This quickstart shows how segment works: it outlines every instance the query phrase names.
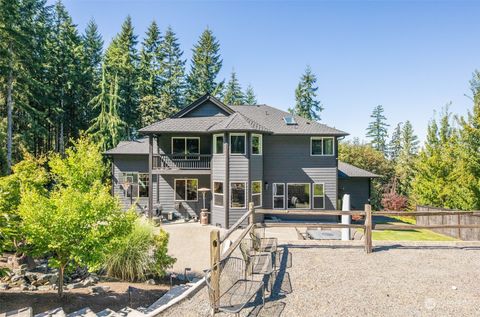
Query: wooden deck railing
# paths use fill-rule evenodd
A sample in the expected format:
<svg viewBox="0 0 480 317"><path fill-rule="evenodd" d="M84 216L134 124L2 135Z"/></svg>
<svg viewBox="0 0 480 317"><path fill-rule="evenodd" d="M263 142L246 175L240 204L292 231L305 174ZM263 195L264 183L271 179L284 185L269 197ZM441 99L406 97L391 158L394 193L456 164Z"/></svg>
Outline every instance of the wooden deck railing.
<svg viewBox="0 0 480 317"><path fill-rule="evenodd" d="M190 170L211 169L211 161L212 155L200 154L202 155L170 155L163 154L159 155L153 155L153 163L152 170L179 170L183 169Z"/></svg>

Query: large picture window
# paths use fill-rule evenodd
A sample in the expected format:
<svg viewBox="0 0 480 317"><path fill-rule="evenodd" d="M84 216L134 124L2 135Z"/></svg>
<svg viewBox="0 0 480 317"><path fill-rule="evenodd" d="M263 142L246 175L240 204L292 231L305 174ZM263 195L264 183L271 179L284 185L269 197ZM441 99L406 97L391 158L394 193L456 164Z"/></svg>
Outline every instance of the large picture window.
<svg viewBox="0 0 480 317"><path fill-rule="evenodd" d="M213 200L214 206L224 207L224 189L223 182L214 181L213 184Z"/></svg>
<svg viewBox="0 0 480 317"><path fill-rule="evenodd" d="M223 147L224 139L223 135L219 134L213 136L213 153L216 154L223 154Z"/></svg>
<svg viewBox="0 0 480 317"><path fill-rule="evenodd" d="M231 204L231 208L245 208L246 206L246 183L244 182L232 182L231 184L230 182Z"/></svg>
<svg viewBox="0 0 480 317"><path fill-rule="evenodd" d="M251 192L252 198L252 202L253 202L255 207L261 207L262 205L262 181L253 181L251 185L252 194Z"/></svg>
<svg viewBox="0 0 480 317"><path fill-rule="evenodd" d="M334 155L334 138L332 137L311 137L311 155L313 156Z"/></svg>
<svg viewBox="0 0 480 317"><path fill-rule="evenodd" d="M174 190L175 194L174 201L198 201L198 179L174 179Z"/></svg>
<svg viewBox="0 0 480 317"><path fill-rule="evenodd" d="M273 186L273 208L276 209L285 209L285 185L282 183L274 183Z"/></svg>
<svg viewBox="0 0 480 317"><path fill-rule="evenodd" d="M184 159L190 159L198 157L200 153L200 137L172 137L172 147L171 151L173 155L178 156L183 156Z"/></svg>
<svg viewBox="0 0 480 317"><path fill-rule="evenodd" d="M310 209L310 183L295 183L293 184L287 184L287 188L288 208L295 209Z"/></svg>
<svg viewBox="0 0 480 317"><path fill-rule="evenodd" d="M246 143L245 138L246 140L246 135L243 133L234 133L230 134L230 153L233 154L246 154Z"/></svg>
<svg viewBox="0 0 480 317"><path fill-rule="evenodd" d="M131 198L144 197L148 197L149 191L149 175L144 173L130 172L126 172L122 174L122 178L120 181L122 187L124 191L124 196Z"/></svg>
<svg viewBox="0 0 480 317"><path fill-rule="evenodd" d="M251 153L254 155L261 155L262 153L262 135L260 134L252 134L251 143Z"/></svg>
<svg viewBox="0 0 480 317"><path fill-rule="evenodd" d="M316 183L314 184L313 185L313 208L316 209L324 209L325 207L325 199L324 184L322 183Z"/></svg>

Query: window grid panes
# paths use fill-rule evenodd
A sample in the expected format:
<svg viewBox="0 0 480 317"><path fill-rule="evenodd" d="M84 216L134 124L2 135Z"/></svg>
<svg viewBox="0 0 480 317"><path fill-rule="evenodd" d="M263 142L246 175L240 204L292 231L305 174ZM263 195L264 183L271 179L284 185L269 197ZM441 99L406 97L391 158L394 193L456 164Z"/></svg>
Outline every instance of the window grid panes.
<svg viewBox="0 0 480 317"><path fill-rule="evenodd" d="M172 137L172 146L171 153L176 156L184 156L180 158L187 159L192 159L197 158L200 153L200 138L196 137Z"/></svg>
<svg viewBox="0 0 480 317"><path fill-rule="evenodd" d="M332 137L312 137L311 140L311 156L328 155L334 155L334 138Z"/></svg>
<svg viewBox="0 0 480 317"><path fill-rule="evenodd" d="M253 202L255 207L260 207L262 204L262 181L253 181L251 187L252 185L252 202Z"/></svg>
<svg viewBox="0 0 480 317"><path fill-rule="evenodd" d="M214 205L217 206L223 207L224 205L224 191L223 182L219 182L215 181L213 183L213 195Z"/></svg>
<svg viewBox="0 0 480 317"><path fill-rule="evenodd" d="M174 189L175 193L175 201L198 201L198 179L175 179Z"/></svg>
<svg viewBox="0 0 480 317"><path fill-rule="evenodd" d="M285 185L282 183L274 183L273 186L273 208L276 209L284 209L285 193Z"/></svg>
<svg viewBox="0 0 480 317"><path fill-rule="evenodd" d="M299 183L297 184L287 184L287 194L288 208L295 209L310 209L310 183Z"/></svg>
<svg viewBox="0 0 480 317"><path fill-rule="evenodd" d="M223 154L223 144L224 142L223 135L214 135L213 138L214 144L213 153L216 154Z"/></svg>
<svg viewBox="0 0 480 317"><path fill-rule="evenodd" d="M251 150L253 155L261 155L262 153L262 135L258 134L252 134L251 145Z"/></svg>
<svg viewBox="0 0 480 317"><path fill-rule="evenodd" d="M233 182L230 184L231 202L231 208L245 208L246 206L246 193L245 195L246 189L246 184L243 182Z"/></svg>
<svg viewBox="0 0 480 317"><path fill-rule="evenodd" d="M233 154L245 154L245 147L246 141L245 143L246 135L244 134L230 134L230 153Z"/></svg>
<svg viewBox="0 0 480 317"><path fill-rule="evenodd" d="M325 207L325 199L324 184L322 183L315 183L317 184L313 184L313 208L316 209L324 209Z"/></svg>

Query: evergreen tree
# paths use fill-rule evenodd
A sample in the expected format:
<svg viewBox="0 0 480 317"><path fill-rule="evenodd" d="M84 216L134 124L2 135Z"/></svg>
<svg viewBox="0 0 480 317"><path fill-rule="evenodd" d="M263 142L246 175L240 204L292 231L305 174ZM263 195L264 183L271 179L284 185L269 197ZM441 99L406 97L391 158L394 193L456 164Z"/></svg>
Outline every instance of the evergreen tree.
<svg viewBox="0 0 480 317"><path fill-rule="evenodd" d="M161 82L160 73L160 62L163 58L160 54L161 36L160 31L155 21L153 21L150 25L147 31L145 40L142 43L142 47L140 52L139 73L139 94L140 98L150 95L158 96L160 93Z"/></svg>
<svg viewBox="0 0 480 317"><path fill-rule="evenodd" d="M222 66L222 60L219 52L220 48L219 42L216 39L211 30L207 28L202 34L198 42L194 47L192 51L193 52L191 69L187 77L187 88L186 97L188 103L192 102L207 93L216 96L220 94L223 88L223 82L217 82L216 79Z"/></svg>
<svg viewBox="0 0 480 317"><path fill-rule="evenodd" d="M366 136L371 139L372 147L386 155L387 153L386 142L388 135L387 129L389 125L386 122L386 118L384 115L384 110L382 105L377 105L374 109L370 117L374 120L369 123Z"/></svg>
<svg viewBox="0 0 480 317"><path fill-rule="evenodd" d="M223 102L228 105L240 105L244 103L244 96L239 82L236 76L236 74L234 70L233 69L230 79L226 85L226 89L225 89Z"/></svg>
<svg viewBox="0 0 480 317"><path fill-rule="evenodd" d="M245 104L250 105L256 105L257 103L256 95L255 94L252 86L250 85L248 85L246 90L245 93Z"/></svg>
<svg viewBox="0 0 480 317"><path fill-rule="evenodd" d="M160 101L162 112L168 115L172 114L180 109L185 104L184 97L186 85L185 82L185 60L182 59L183 54L175 34L170 26L168 27L163 40L160 46L160 55L162 58L160 62L162 85L160 92ZM160 115L158 118L162 118Z"/></svg>
<svg viewBox="0 0 480 317"><path fill-rule="evenodd" d="M393 132L391 140L389 144L389 155L391 160L395 162L396 162L400 154L401 150L401 140L402 122L398 123Z"/></svg>
<svg viewBox="0 0 480 317"><path fill-rule="evenodd" d="M305 72L301 77L300 81L295 91L296 104L294 109L289 109L290 112L310 120L320 120L320 113L323 109L322 105L317 99L317 92L318 88L316 84L317 78L308 65Z"/></svg>
<svg viewBox="0 0 480 317"><path fill-rule="evenodd" d="M395 167L397 180L398 180L398 186L397 191L400 195L409 196L411 187L411 183L414 175L414 168L413 170L416 154L417 156L419 142L417 137L414 133L411 123L407 120L403 126L401 140L401 150Z"/></svg>
<svg viewBox="0 0 480 317"><path fill-rule="evenodd" d="M101 149L105 151L117 145L121 139L125 123L121 119L118 113L118 107L119 99L118 91L119 87L116 75L114 81L110 86L109 91L107 91L107 81L105 72L105 68L103 68L102 75L102 79L99 85L100 94L93 98L90 103L94 108L99 109L99 115L93 120L91 125L87 132L91 134L96 143L100 145Z"/></svg>
<svg viewBox="0 0 480 317"><path fill-rule="evenodd" d="M137 37L134 33L131 17L129 15L122 25L121 31L112 41L105 53L105 61L107 80L111 82L117 76L119 88L119 111L121 118L126 124L124 134L130 139L138 126L138 107L139 103L138 84L138 53L136 48L137 42Z"/></svg>
<svg viewBox="0 0 480 317"><path fill-rule="evenodd" d="M85 96L81 102L88 102L99 93L98 88L98 84L102 78L102 68L103 46L104 42L98 30L98 26L92 18L88 23L83 36L82 37L83 45L84 67L84 78L83 82L85 88L84 92ZM88 107L85 112L83 118L80 118L81 121L88 123L96 116L92 108Z"/></svg>

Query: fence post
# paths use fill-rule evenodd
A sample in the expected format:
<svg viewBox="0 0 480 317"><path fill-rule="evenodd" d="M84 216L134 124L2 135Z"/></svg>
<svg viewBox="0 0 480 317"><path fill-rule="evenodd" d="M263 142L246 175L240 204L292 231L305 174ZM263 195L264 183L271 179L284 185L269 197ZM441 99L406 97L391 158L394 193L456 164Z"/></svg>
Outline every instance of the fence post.
<svg viewBox="0 0 480 317"><path fill-rule="evenodd" d="M253 202L249 202L248 208L250 213L249 218L249 223L251 224L255 224L255 211L254 204Z"/></svg>
<svg viewBox="0 0 480 317"><path fill-rule="evenodd" d="M365 250L367 254L372 252L372 216L371 205L369 204L365 204L365 235L364 239L365 243Z"/></svg>
<svg viewBox="0 0 480 317"><path fill-rule="evenodd" d="M211 230L210 237L210 253L211 271L211 275L210 279L213 290L213 313L215 314L219 300L220 290L220 282L219 284L220 276L220 269L219 265L220 259L220 234L219 230Z"/></svg>

